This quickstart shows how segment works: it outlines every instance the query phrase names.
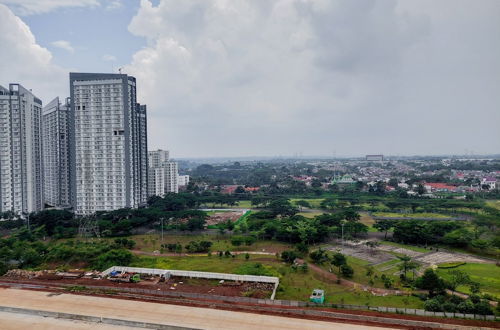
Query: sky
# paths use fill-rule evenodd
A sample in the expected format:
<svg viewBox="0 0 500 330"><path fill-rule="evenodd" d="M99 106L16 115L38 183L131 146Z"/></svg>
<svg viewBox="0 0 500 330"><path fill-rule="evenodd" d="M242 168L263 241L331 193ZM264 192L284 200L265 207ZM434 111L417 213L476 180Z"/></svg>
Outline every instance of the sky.
<svg viewBox="0 0 500 330"><path fill-rule="evenodd" d="M46 104L57 96L63 98L69 95L69 72L123 72L137 77L138 101L148 106L148 141L150 149L169 149L174 158L241 156L359 156L376 153L391 155L499 154L500 148L500 0L490 0L139 0L0 0L0 85L17 82L32 90Z"/></svg>

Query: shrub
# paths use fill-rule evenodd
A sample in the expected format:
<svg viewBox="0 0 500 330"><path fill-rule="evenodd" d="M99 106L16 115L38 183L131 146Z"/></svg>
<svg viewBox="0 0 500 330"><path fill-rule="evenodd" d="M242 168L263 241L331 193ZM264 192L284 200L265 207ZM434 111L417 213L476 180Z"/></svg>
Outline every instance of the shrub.
<svg viewBox="0 0 500 330"><path fill-rule="evenodd" d="M475 311L475 307L471 300L467 300L457 305L457 307L458 311L462 313L474 313Z"/></svg>
<svg viewBox="0 0 500 330"><path fill-rule="evenodd" d="M285 251L284 250L281 254L281 259L286 262L290 264L292 264L294 261L298 256L298 255L295 251L289 250Z"/></svg>
<svg viewBox="0 0 500 330"><path fill-rule="evenodd" d="M438 312L442 311L441 304L437 299L430 299L424 302L424 309L427 311L431 311Z"/></svg>
<svg viewBox="0 0 500 330"><path fill-rule="evenodd" d="M458 267L467 264L464 262L452 262L448 263L443 263L438 265L438 268L441 269L449 269L456 268Z"/></svg>
<svg viewBox="0 0 500 330"><path fill-rule="evenodd" d="M486 301L481 301L477 303L474 305L475 311L476 314L485 315L492 315L493 313L493 312L488 302Z"/></svg>
<svg viewBox="0 0 500 330"><path fill-rule="evenodd" d="M342 276L346 277L347 278L352 278L354 271L352 267L346 264L345 264L341 266L340 269Z"/></svg>

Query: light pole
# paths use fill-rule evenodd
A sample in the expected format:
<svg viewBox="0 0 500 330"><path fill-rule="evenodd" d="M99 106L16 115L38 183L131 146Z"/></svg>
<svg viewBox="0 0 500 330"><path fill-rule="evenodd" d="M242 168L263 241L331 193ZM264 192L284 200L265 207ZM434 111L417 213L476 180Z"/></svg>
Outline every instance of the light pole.
<svg viewBox="0 0 500 330"><path fill-rule="evenodd" d="M164 218L162 217L160 218L161 222L161 243L163 246L164 238Z"/></svg>
<svg viewBox="0 0 500 330"><path fill-rule="evenodd" d="M342 234L342 248L344 248L344 229L345 221L343 221L341 222Z"/></svg>

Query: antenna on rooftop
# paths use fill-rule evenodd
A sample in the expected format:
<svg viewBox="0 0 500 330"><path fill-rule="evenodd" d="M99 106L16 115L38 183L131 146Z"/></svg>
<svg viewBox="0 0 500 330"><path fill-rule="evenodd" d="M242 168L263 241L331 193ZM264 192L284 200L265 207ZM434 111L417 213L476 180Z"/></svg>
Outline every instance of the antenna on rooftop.
<svg viewBox="0 0 500 330"><path fill-rule="evenodd" d="M122 72L122 68L119 68L118 70L120 75Z"/></svg>

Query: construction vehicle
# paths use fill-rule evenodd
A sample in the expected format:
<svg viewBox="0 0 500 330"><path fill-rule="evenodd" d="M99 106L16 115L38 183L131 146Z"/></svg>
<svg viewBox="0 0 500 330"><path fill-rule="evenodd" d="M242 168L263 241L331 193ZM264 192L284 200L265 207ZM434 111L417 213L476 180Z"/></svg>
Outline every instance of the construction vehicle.
<svg viewBox="0 0 500 330"><path fill-rule="evenodd" d="M323 304L324 302L325 297L324 296L324 290L316 289L314 289L310 297L310 302L313 302L319 304Z"/></svg>

